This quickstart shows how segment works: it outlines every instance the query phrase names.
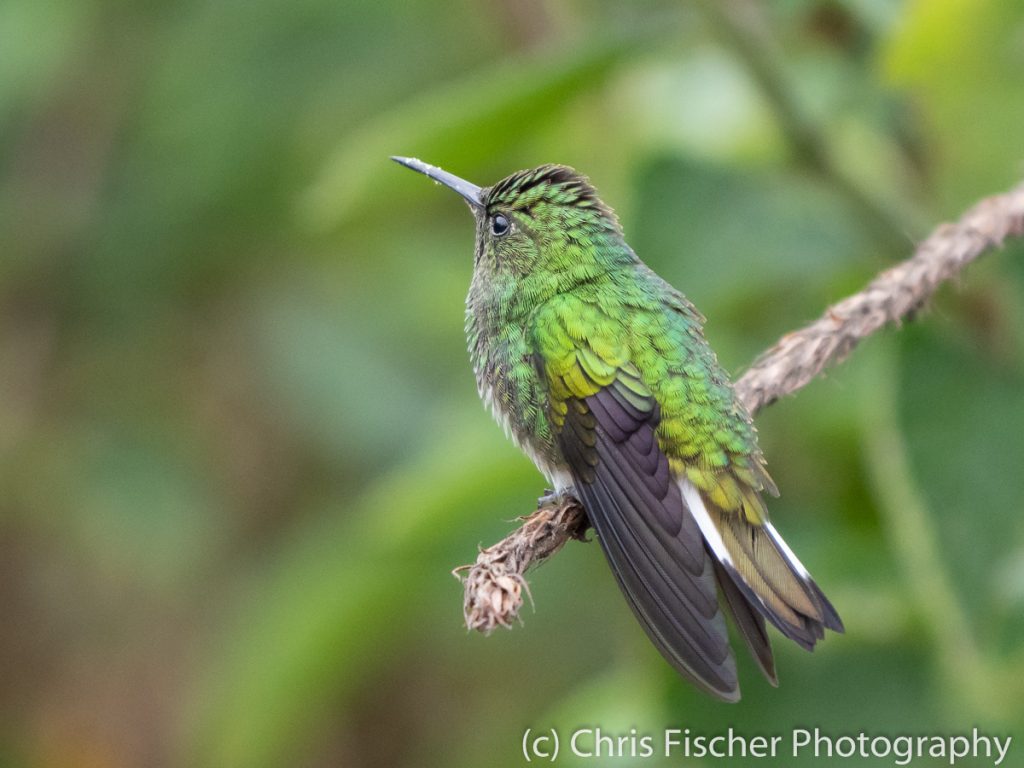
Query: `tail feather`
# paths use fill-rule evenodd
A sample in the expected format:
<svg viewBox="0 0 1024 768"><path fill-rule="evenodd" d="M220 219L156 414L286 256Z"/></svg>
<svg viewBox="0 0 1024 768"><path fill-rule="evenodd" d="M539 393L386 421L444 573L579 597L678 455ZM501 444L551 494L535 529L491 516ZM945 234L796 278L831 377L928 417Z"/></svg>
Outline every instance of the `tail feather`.
<svg viewBox="0 0 1024 768"><path fill-rule="evenodd" d="M706 500L696 488L684 481L683 494L703 533L710 549L739 594L732 594L723 586L723 590L745 640L760 663L759 650L763 651L755 633L751 634L749 626L743 626L742 608L737 612L734 598L741 598L780 630L783 634L810 651L823 636L825 628L842 633L843 626L838 614L807 571L768 521L760 525L751 523L741 514L724 512Z"/></svg>
<svg viewBox="0 0 1024 768"><path fill-rule="evenodd" d="M811 593L812 599L822 614L822 624L826 628L839 633L846 631L843 623L836 610L806 569L779 534L772 524L766 520L763 526L777 548L781 552L788 562L792 564L803 579Z"/></svg>

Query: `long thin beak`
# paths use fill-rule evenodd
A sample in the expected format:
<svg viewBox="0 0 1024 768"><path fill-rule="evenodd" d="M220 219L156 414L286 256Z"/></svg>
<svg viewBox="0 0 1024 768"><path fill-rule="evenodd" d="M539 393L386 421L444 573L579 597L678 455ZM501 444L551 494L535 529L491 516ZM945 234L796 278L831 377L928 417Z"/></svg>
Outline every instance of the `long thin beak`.
<svg viewBox="0 0 1024 768"><path fill-rule="evenodd" d="M484 204L481 194L482 188L439 168L428 164L416 158L392 156L392 160L408 168L423 174L457 192L475 208L481 208Z"/></svg>

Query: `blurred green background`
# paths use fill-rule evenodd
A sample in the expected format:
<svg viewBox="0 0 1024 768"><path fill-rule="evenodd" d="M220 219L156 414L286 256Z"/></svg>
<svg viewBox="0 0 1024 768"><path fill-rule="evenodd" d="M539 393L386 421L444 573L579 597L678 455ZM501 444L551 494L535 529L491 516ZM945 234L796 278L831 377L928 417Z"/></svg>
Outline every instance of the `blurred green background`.
<svg viewBox="0 0 1024 768"><path fill-rule="evenodd" d="M1024 739L1024 249L1019 243L976 264L914 323L871 339L846 364L758 417L763 447L783 496L772 504L775 522L839 608L848 629L809 655L775 636L782 688L772 690L742 658L743 702L716 704L678 680L641 634L594 544L573 544L534 574L523 626L484 639L461 626L461 588L449 573L531 510L544 482L479 405L464 346L461 308L471 269L472 219L455 196L388 162L388 154L416 155L484 186L519 168L556 160L586 171L621 218L633 248L708 315L707 335L731 372L911 251L932 226L1024 177L1024 8L1018 0L786 0L771 3L512 0L265 0L161 3L106 0L3 0L0 24L0 766L519 766L523 728L692 729L774 734L802 725L840 732L952 734L978 727Z"/></svg>

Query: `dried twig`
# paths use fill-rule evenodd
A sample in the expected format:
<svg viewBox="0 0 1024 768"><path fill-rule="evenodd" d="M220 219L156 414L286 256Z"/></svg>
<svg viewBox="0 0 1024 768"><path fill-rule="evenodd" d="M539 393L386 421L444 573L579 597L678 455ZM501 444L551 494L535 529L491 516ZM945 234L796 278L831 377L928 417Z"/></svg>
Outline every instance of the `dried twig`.
<svg viewBox="0 0 1024 768"><path fill-rule="evenodd" d="M528 568L541 562L557 552L571 538L583 539L587 526L587 519L583 508L574 497L545 497L535 512L523 518L525 523L512 534L496 544L480 551L475 565L458 567L453 573L464 580L465 588L464 616L468 628L488 633L497 626L510 627L523 602L522 593L529 590L523 575ZM470 572L463 578L462 571Z"/></svg>
<svg viewBox="0 0 1024 768"><path fill-rule="evenodd" d="M888 324L896 324L922 306L943 282L955 276L967 265L986 252L1002 245L1007 238L1024 236L1024 183L1009 192L981 200L956 223L940 225L915 251L912 257L878 275L865 289L829 307L819 319L804 328L784 336L757 359L735 384L740 398L752 415L784 396L800 389L829 366L842 361L860 341ZM571 538L581 538L588 524L582 505L572 497L544 500L522 526L500 542L481 551L475 564L457 569L456 573L469 570L464 578L465 594L464 608L467 627L487 632L498 626L509 627L518 614L526 584L524 574L531 567L557 552Z"/></svg>

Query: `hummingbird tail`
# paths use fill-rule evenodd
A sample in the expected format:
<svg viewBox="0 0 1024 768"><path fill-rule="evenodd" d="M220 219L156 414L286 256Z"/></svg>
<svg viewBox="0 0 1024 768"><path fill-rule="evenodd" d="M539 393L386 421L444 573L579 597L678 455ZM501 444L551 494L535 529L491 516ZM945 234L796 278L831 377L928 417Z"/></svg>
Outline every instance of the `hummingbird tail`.
<svg viewBox="0 0 1024 768"><path fill-rule="evenodd" d="M719 576L719 584L748 646L764 670L764 644L747 614L753 609L773 624L787 637L811 651L826 629L842 633L843 625L837 613L803 565L769 522L753 524L740 512L724 512L711 503L687 480L682 485L683 496L698 522L709 547L728 579ZM765 675L772 679L769 669L765 669ZM749 606L744 612L743 601Z"/></svg>

